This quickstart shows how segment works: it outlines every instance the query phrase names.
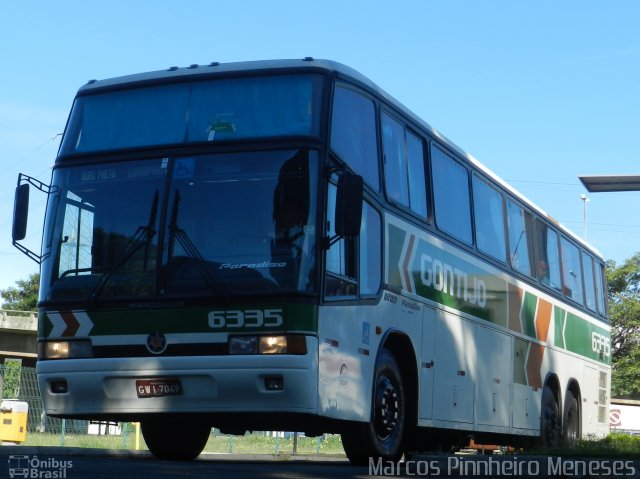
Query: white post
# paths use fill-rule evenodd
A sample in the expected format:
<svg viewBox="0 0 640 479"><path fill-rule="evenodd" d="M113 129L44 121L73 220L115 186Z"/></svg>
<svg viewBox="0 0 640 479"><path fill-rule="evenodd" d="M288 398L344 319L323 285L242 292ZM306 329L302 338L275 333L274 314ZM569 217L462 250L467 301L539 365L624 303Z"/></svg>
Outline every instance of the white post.
<svg viewBox="0 0 640 479"><path fill-rule="evenodd" d="M588 197L584 194L580 194L580 198L583 202L583 237L584 241L587 241L587 207L586 205L588 201L590 201Z"/></svg>

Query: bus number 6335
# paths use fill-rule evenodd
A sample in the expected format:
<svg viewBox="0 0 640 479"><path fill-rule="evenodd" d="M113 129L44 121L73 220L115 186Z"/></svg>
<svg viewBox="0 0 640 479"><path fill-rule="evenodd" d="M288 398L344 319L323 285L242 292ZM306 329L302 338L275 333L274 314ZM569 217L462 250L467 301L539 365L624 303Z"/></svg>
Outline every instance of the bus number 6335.
<svg viewBox="0 0 640 479"><path fill-rule="evenodd" d="M282 309L267 309L263 310L256 309L252 310L215 310L208 313L208 323L210 327L215 329L226 328L250 328L273 327L278 327L283 325L283 313Z"/></svg>

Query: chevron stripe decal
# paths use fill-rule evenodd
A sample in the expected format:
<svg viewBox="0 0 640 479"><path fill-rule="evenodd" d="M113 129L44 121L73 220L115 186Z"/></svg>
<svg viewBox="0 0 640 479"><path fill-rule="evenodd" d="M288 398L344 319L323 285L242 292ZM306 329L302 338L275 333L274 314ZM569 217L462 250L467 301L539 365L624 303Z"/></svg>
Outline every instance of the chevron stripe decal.
<svg viewBox="0 0 640 479"><path fill-rule="evenodd" d="M94 324L86 312L87 311L78 310L74 311L51 311L46 314L53 327L50 337L83 337L88 336L93 328Z"/></svg>

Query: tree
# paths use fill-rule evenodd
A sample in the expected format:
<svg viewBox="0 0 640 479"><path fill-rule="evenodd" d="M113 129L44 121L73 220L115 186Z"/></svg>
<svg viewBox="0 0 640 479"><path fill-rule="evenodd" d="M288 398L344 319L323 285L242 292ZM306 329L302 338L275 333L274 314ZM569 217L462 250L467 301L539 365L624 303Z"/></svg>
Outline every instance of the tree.
<svg viewBox="0 0 640 479"><path fill-rule="evenodd" d="M20 390L21 374L21 361L7 358L2 367L2 375L1 379L2 385L2 398L18 398Z"/></svg>
<svg viewBox="0 0 640 479"><path fill-rule="evenodd" d="M608 295L611 320L611 344L613 373L612 378L612 396L620 398L640 398L640 252L636 254L618 266L611 260L607 262Z"/></svg>
<svg viewBox="0 0 640 479"><path fill-rule="evenodd" d="M16 281L17 287L10 287L4 290L0 290L0 295L4 301L3 309L22 311L37 311L37 306L38 298L40 273L33 273L25 280L20 280Z"/></svg>

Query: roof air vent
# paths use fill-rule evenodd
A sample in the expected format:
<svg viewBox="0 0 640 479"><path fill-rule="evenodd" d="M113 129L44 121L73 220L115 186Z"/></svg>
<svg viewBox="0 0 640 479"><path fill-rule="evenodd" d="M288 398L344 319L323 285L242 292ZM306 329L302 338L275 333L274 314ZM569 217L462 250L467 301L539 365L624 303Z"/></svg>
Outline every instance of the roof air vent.
<svg viewBox="0 0 640 479"><path fill-rule="evenodd" d="M187 68L191 69L195 69L199 67L199 65L197 64L192 64Z"/></svg>
<svg viewBox="0 0 640 479"><path fill-rule="evenodd" d="M174 71L178 70L178 67L176 66L172 66L167 70L170 71Z"/></svg>
<svg viewBox="0 0 640 479"><path fill-rule="evenodd" d="M304 57L303 61L314 61L314 57L308 56L306 57Z"/></svg>
<svg viewBox="0 0 640 479"><path fill-rule="evenodd" d="M214 67L216 67L220 65L220 62L214 61L215 62L211 62L209 66Z"/></svg>

